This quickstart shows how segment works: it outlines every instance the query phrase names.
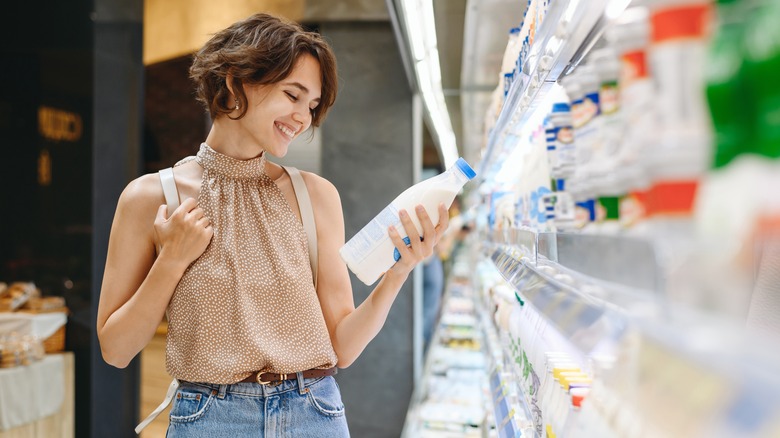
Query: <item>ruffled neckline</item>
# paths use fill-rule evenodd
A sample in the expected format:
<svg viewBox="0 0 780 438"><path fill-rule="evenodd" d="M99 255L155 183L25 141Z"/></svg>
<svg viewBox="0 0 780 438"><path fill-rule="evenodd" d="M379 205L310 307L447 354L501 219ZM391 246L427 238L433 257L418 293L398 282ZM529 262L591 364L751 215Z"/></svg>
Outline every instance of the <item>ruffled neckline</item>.
<svg viewBox="0 0 780 438"><path fill-rule="evenodd" d="M227 177L240 179L259 178L266 175L265 168L265 152L258 157L247 160L241 160L219 153L203 142L196 156L196 160L204 169Z"/></svg>

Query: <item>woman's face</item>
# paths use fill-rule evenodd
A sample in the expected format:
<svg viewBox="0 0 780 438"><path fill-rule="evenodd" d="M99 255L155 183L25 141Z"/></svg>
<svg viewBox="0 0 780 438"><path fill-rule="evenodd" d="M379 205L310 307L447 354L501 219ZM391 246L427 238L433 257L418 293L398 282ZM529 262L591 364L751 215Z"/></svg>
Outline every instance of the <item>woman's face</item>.
<svg viewBox="0 0 780 438"><path fill-rule="evenodd" d="M321 76L319 62L312 55L305 54L300 57L289 76L280 82L267 85L246 85L245 90L248 102L247 114L238 121L245 132L252 137L253 143L259 144L263 150L276 157L286 156L290 141L308 129L311 124L314 109L320 103L321 89Z"/></svg>

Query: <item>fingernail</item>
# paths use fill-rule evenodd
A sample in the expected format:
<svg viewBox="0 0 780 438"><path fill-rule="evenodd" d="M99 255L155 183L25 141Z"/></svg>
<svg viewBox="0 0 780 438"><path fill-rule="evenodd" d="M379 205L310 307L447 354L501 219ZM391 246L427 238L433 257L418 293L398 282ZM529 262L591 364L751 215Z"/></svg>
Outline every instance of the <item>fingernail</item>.
<svg viewBox="0 0 780 438"><path fill-rule="evenodd" d="M400 210L399 214L401 217L405 217L407 214L406 210Z"/></svg>
<svg viewBox="0 0 780 438"><path fill-rule="evenodd" d="M416 210L420 212L424 211L424 207L422 205L418 205L417 207L416 205Z"/></svg>
<svg viewBox="0 0 780 438"><path fill-rule="evenodd" d="M389 225L388 231L391 233L395 233L396 231L395 227L391 225L390 227Z"/></svg>

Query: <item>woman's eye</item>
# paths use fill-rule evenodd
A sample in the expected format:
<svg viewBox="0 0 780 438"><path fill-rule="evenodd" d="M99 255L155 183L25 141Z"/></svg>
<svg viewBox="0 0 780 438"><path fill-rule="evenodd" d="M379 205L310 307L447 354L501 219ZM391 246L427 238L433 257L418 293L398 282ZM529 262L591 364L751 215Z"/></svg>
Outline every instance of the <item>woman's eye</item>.
<svg viewBox="0 0 780 438"><path fill-rule="evenodd" d="M294 102L297 102L298 98L292 94L288 92L285 92L290 99Z"/></svg>

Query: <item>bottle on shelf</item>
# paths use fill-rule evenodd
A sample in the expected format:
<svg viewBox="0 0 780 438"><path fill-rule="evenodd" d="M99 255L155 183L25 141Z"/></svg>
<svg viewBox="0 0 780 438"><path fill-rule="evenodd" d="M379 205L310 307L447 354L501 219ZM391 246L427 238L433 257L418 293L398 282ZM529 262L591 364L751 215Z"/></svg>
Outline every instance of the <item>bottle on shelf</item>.
<svg viewBox="0 0 780 438"><path fill-rule="evenodd" d="M751 302L757 302L766 290L761 285L759 269L752 261L765 260L764 253L780 235L780 197L776 189L780 183L780 130L777 116L780 112L780 89L773 78L780 72L780 35L777 24L780 12L776 2L743 0L718 0L717 5L717 28L711 43L708 57L707 94L715 134L712 167L700 189L696 214L697 235L702 242L718 249L705 254L700 282L710 290L708 301L721 314L743 320L745 314L754 315ZM771 321L772 317L761 317L763 325Z"/></svg>
<svg viewBox="0 0 780 438"><path fill-rule="evenodd" d="M647 225L663 278L663 289L666 297L675 303L684 303L695 306L704 303L702 291L693 286L693 272L699 268L693 213L698 189L711 158L711 128L706 105L704 71L711 20L711 5L709 0L650 0L649 4L651 27L651 40L649 57L656 101L654 134L650 148L645 149L644 157L651 185L648 197Z"/></svg>
<svg viewBox="0 0 780 438"><path fill-rule="evenodd" d="M585 92L580 78L581 70L577 69L570 75L564 78L561 83L570 101L574 139L575 163L573 173L566 181L566 190L571 196L575 205L575 228L583 229L595 220L595 210L592 199L589 199L586 183L586 176L584 170L585 164L590 157L590 140L592 132L587 125L591 118L593 105L585 105Z"/></svg>
<svg viewBox="0 0 780 438"><path fill-rule="evenodd" d="M618 81L621 67L617 53L612 47L605 47L591 53L588 57L598 74L600 82L599 94L600 120L600 141L597 148L594 152L591 177L593 188L598 200L597 213L600 234L615 234L620 231L619 200L627 194L626 190L617 178L617 174L620 140L625 126L622 120L622 114L620 110L619 87Z"/></svg>
<svg viewBox="0 0 780 438"><path fill-rule="evenodd" d="M641 158L645 154L645 150L652 147L652 134L654 130L654 92L647 59L647 53L650 37L649 11L646 7L634 6L624 11L617 22L606 30L606 38L610 45L615 47L620 59L620 68L619 81L621 119L624 125L616 158L617 166L613 175L615 181L614 186L618 192L626 193L619 199L619 220L622 228L633 234L644 234L643 223L646 215L649 181L645 164Z"/></svg>
<svg viewBox="0 0 780 438"><path fill-rule="evenodd" d="M746 23L744 73L745 81L749 86L747 92L748 98L754 108L753 129L755 142L753 146L755 153L763 158L763 169L757 190L761 190L763 208L757 223L756 236L777 239L780 234L780 196L776 189L780 184L780 85L776 79L780 69L780 27L777 23L780 18L780 5L777 1L763 0L751 11L748 23Z"/></svg>
<svg viewBox="0 0 780 438"><path fill-rule="evenodd" d="M717 29L710 44L706 72L706 94L713 123L715 150L712 165L715 169L724 167L739 155L749 151L755 142L751 137L753 133L751 123L755 116L753 112L756 108L751 105L745 105L747 99L745 79L742 71L743 57L742 46L744 42L745 20L744 12L745 6L743 0L717 0Z"/></svg>
<svg viewBox="0 0 780 438"><path fill-rule="evenodd" d="M648 170L653 184L649 197L651 219L685 218L690 219L698 183L705 170L710 159L710 128L704 93L704 62L706 57L711 8L709 0L651 0L650 4L651 26L650 65L655 84L655 115L656 121L654 146L645 150L648 163ZM662 227L661 234L666 234L672 230Z"/></svg>
<svg viewBox="0 0 780 438"><path fill-rule="evenodd" d="M554 179L565 179L572 175L574 169L576 157L574 147L574 138L570 105L566 102L558 102L553 105L551 112L546 121L546 133L548 157L548 161L550 168L550 176Z"/></svg>

